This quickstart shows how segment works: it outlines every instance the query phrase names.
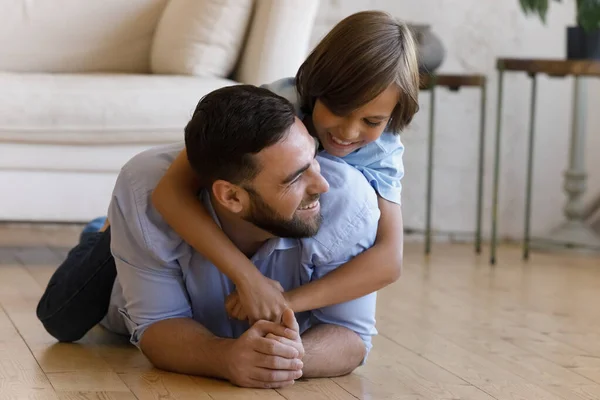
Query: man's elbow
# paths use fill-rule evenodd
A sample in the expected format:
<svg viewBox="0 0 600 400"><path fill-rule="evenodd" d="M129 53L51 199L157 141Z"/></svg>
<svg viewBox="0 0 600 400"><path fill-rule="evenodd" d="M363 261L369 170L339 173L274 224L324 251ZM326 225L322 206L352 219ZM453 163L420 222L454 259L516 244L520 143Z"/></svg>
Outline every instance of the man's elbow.
<svg viewBox="0 0 600 400"><path fill-rule="evenodd" d="M154 367L158 369L167 371L168 369L163 357L161 357L161 353L158 350L154 345L151 335L144 334L141 338L139 345L139 349L141 352Z"/></svg>
<svg viewBox="0 0 600 400"><path fill-rule="evenodd" d="M141 352L154 367L160 370L177 373L181 372L173 368L172 364L169 360L171 355L167 348L166 349L162 342L164 341L159 332L155 328L157 324L153 324L140 335L138 348Z"/></svg>
<svg viewBox="0 0 600 400"><path fill-rule="evenodd" d="M365 358L367 354L367 348L365 343L356 333L352 342L350 354L348 356L348 361L346 370L342 372L342 375L346 375L352 373L356 369L362 365Z"/></svg>

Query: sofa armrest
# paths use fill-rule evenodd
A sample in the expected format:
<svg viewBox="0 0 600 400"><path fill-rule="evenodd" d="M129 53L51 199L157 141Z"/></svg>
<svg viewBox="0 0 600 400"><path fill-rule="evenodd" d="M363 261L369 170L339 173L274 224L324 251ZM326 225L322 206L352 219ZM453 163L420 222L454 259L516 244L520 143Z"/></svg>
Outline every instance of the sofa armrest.
<svg viewBox="0 0 600 400"><path fill-rule="evenodd" d="M255 7L254 14L248 34L247 41L242 54L234 77L237 81L248 84L258 85L270 83L281 78L295 76L298 68L307 56L312 32L320 0L257 0Z"/></svg>

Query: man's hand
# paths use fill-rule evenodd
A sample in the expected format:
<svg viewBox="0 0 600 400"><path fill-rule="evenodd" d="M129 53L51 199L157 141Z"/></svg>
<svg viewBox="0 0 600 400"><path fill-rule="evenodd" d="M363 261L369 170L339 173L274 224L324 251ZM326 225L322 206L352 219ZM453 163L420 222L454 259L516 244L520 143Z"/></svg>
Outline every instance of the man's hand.
<svg viewBox="0 0 600 400"><path fill-rule="evenodd" d="M273 335L291 341L298 341L300 336L298 331L279 324L263 320L256 323L240 337L236 339L225 355L227 367L227 379L232 383L242 387L265 388L279 388L291 385L294 381L302 376L303 364L299 357L299 352L294 346L266 337L268 335Z"/></svg>
<svg viewBox="0 0 600 400"><path fill-rule="evenodd" d="M275 340L281 343L295 348L298 352L298 358L301 359L304 357L305 353L304 347L299 332L299 326L296 319L293 311L289 308L284 311L282 318L282 322L283 326L296 332L298 332L298 335L296 339L291 339L287 337L279 336L272 333L267 334L266 338Z"/></svg>
<svg viewBox="0 0 600 400"><path fill-rule="evenodd" d="M237 285L237 290L228 296L225 304L228 315L239 320L244 320L248 319L251 325L256 321L263 320L280 323L282 314L288 305L281 286L279 282L260 275L257 279L246 281Z"/></svg>

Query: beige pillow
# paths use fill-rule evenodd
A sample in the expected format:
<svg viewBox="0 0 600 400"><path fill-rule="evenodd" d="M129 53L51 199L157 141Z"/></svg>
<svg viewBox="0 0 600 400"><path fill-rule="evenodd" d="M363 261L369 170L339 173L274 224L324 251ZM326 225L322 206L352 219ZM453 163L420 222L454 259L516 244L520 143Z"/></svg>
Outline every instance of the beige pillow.
<svg viewBox="0 0 600 400"><path fill-rule="evenodd" d="M138 0L134 1L112 0L91 1L87 0L0 0L0 71L59 73L112 72L150 73L149 57L154 34L157 24L163 13L168 0Z"/></svg>
<svg viewBox="0 0 600 400"><path fill-rule="evenodd" d="M204 77L226 77L230 75L235 67L241 49L252 12L253 0L170 0L158 24L155 34L151 52L151 72L158 74L171 74L194 75Z"/></svg>

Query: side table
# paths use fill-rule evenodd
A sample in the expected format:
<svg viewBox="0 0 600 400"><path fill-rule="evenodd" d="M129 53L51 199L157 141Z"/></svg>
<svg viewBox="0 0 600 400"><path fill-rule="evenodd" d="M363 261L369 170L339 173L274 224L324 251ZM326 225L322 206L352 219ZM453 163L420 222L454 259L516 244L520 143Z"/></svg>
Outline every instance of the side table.
<svg viewBox="0 0 600 400"><path fill-rule="evenodd" d="M584 159L585 141L585 107L580 106L581 100L586 96L585 85L581 83L582 77L600 77L600 62L583 60L522 59L508 58L497 59L498 83L497 116L495 146L494 179L493 188L491 248L490 264L496 263L498 217L497 217L500 159L500 144L502 112L503 77L505 71L526 72L531 79L532 85L531 92L526 190L524 231L523 248L523 258L528 260L530 243L531 192L535 122L535 113L537 81L537 74L545 74L552 77L562 77L575 76L570 156L569 167L565 174L565 190L568 196L568 200L564 211L567 221L555 234L557 241L573 245L572 241L582 242L588 245L600 245L600 238L584 224L584 208L581 200L586 184L586 176Z"/></svg>
<svg viewBox="0 0 600 400"><path fill-rule="evenodd" d="M475 87L480 88L481 92L480 101L480 126L478 164L477 193L476 227L475 238L475 249L477 253L481 253L481 231L483 184L485 125L486 97L486 76L475 74L426 74L421 76L420 90L429 90L431 94L430 101L429 126L428 151L427 180L426 211L425 248L425 253L429 255L431 248L431 209L432 205L433 165L434 134L435 128L434 124L435 118L435 97L436 87L445 87L452 91L457 91L464 87Z"/></svg>

